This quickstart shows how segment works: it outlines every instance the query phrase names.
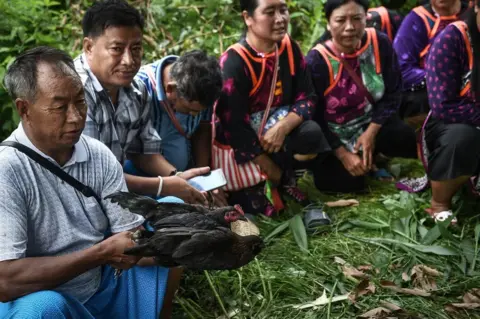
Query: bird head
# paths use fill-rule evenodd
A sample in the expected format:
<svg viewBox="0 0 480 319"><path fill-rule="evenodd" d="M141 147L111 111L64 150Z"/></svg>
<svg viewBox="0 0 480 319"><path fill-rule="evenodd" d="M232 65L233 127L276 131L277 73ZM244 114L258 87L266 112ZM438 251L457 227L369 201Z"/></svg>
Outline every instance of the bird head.
<svg viewBox="0 0 480 319"><path fill-rule="evenodd" d="M240 205L239 206L238 204L233 206L233 210L231 209L226 212L224 216L225 222L229 224L238 220L244 221L248 221L247 220L244 215L244 213Z"/></svg>

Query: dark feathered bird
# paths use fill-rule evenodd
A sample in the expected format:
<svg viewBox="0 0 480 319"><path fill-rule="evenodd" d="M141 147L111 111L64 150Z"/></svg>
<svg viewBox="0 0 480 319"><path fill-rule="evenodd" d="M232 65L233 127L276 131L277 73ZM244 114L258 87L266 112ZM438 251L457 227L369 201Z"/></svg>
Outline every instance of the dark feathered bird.
<svg viewBox="0 0 480 319"><path fill-rule="evenodd" d="M246 220L242 209L237 205L218 208L214 209L210 209L201 205L196 205L176 203L160 203L151 198L126 192L116 192L104 198L109 199L114 203L118 203L122 208L127 209L131 212L141 215L150 222L153 227L161 221L163 226L168 227L176 226L179 227L190 227L208 229L219 226L228 227L230 223L239 220Z"/></svg>
<svg viewBox="0 0 480 319"><path fill-rule="evenodd" d="M125 192L117 192L106 197L108 199L133 213L144 216L150 223L155 231L141 230L137 231L133 236L136 246L125 251L126 254L148 257L155 257L159 265L167 267L182 266L192 269L201 270L215 270L236 269L248 263L261 251L264 246L263 240L256 235L246 236L241 236L231 231L230 223L239 220L246 220L243 212L238 205L212 209L199 205L195 205L171 203L159 203L153 199Z"/></svg>
<svg viewBox="0 0 480 319"><path fill-rule="evenodd" d="M159 229L154 232L140 231L135 234L137 245L125 251L125 254L146 257L154 257L159 265L169 267L180 265L190 269L199 270L227 270L236 269L245 265L252 261L255 256L260 253L264 246L263 240L257 236L241 236L236 234L227 228L223 227L207 230L183 227L166 228Z"/></svg>

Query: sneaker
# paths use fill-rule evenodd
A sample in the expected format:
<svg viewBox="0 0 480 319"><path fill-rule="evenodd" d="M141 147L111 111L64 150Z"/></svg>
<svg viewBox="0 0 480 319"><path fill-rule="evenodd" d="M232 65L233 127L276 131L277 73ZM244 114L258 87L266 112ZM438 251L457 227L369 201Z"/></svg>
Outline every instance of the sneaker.
<svg viewBox="0 0 480 319"><path fill-rule="evenodd" d="M308 196L295 185L286 185L282 187L284 188L283 189L287 195L288 195L292 198L297 202L303 206L305 206L309 204L307 197Z"/></svg>

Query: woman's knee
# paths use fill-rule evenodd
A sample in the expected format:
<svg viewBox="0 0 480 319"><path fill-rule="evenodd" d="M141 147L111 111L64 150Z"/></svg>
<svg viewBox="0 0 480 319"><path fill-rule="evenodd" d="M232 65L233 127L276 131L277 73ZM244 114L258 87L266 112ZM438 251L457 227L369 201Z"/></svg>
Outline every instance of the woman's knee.
<svg viewBox="0 0 480 319"><path fill-rule="evenodd" d="M480 151L480 130L470 125L466 124L450 124L448 130L442 138L444 143L441 143L446 149L452 151L452 153L456 151L465 152L464 155L467 155L468 153L477 155Z"/></svg>
<svg viewBox="0 0 480 319"><path fill-rule="evenodd" d="M68 303L66 298L60 293L53 291L42 291L33 293L20 298L12 302L12 306L9 312L6 316L6 318L68 318L69 316Z"/></svg>
<svg viewBox="0 0 480 319"><path fill-rule="evenodd" d="M331 151L331 150L320 126L315 121L311 120L307 120L300 125L295 131L291 133L291 140L292 150L295 155L304 155L305 157L296 158L297 160L302 161L310 160L315 158L317 153L323 153Z"/></svg>

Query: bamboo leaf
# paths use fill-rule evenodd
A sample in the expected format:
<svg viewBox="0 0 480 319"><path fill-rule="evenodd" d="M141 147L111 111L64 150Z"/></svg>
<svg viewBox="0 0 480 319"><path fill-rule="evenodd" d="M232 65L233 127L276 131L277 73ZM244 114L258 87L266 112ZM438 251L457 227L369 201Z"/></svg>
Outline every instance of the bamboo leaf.
<svg viewBox="0 0 480 319"><path fill-rule="evenodd" d="M266 236L264 240L267 241L275 237L284 231L289 227L289 221L285 221L285 222L281 224L277 227L269 234Z"/></svg>
<svg viewBox="0 0 480 319"><path fill-rule="evenodd" d="M369 229L380 229L387 228L391 227L387 224L384 224L368 222L360 220L350 220L349 223L357 227Z"/></svg>
<svg viewBox="0 0 480 319"><path fill-rule="evenodd" d="M440 229L439 229L438 225L436 225L431 229L429 230L427 234L423 237L422 242L422 244L427 245L429 245L436 241L441 235Z"/></svg>
<svg viewBox="0 0 480 319"><path fill-rule="evenodd" d="M452 248L435 245L429 245L431 246L424 245L412 244L392 239L376 238L368 238L370 239L363 238L363 240L368 241L393 244L402 245L424 253L430 253L443 256L458 256L462 254L456 250Z"/></svg>
<svg viewBox="0 0 480 319"><path fill-rule="evenodd" d="M295 241L302 251L307 252L308 252L308 242L307 235L304 224L302 218L300 214L296 214L293 218L290 219L289 224L291 230L293 234Z"/></svg>

